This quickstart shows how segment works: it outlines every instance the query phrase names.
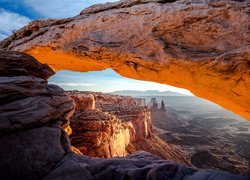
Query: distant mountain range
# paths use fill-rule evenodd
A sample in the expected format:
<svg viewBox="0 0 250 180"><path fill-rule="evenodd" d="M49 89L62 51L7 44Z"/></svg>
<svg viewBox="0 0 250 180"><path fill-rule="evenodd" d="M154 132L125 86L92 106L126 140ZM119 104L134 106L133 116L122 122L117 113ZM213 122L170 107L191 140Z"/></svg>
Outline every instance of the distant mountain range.
<svg viewBox="0 0 250 180"><path fill-rule="evenodd" d="M120 91L115 91L110 93L112 94L128 96L132 96L136 97L141 96L189 96L191 95L176 93L177 92L167 91L163 91L163 92L156 90L139 91L137 90L124 90Z"/></svg>

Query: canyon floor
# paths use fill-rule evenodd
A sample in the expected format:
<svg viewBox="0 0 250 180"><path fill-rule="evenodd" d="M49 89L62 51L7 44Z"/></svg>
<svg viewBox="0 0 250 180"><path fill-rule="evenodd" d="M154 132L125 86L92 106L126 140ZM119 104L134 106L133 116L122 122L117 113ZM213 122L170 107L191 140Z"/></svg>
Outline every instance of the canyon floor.
<svg viewBox="0 0 250 180"><path fill-rule="evenodd" d="M152 118L152 122L159 137L169 144L173 144L177 146L182 150L187 153L188 157L186 158L190 159L192 164L199 168L211 168L225 170L237 174L246 174L248 169L248 164L250 161L250 122L214 104L199 98L190 96L164 96L160 97L154 97L159 101L164 100L166 106L167 112L156 111L151 113ZM145 97L148 101L153 97Z"/></svg>

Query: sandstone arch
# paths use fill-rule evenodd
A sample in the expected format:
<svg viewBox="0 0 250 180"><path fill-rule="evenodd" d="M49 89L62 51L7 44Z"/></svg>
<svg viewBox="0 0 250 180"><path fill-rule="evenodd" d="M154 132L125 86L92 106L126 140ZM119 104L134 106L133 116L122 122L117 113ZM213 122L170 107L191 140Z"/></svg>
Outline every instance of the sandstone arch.
<svg viewBox="0 0 250 180"><path fill-rule="evenodd" d="M80 15L70 18L59 20L52 20L34 21L27 26L19 30L13 35L0 43L0 49L23 51L32 55L43 63L47 63L52 68L56 70L66 69L76 71L83 71L100 70L110 67L120 74L127 77L163 83L188 89L196 95L212 101L250 120L250 34L249 30L250 24L249 3L226 0L215 1L211 0L183 0L169 3L161 0L126 0L119 2L94 6L84 10Z"/></svg>

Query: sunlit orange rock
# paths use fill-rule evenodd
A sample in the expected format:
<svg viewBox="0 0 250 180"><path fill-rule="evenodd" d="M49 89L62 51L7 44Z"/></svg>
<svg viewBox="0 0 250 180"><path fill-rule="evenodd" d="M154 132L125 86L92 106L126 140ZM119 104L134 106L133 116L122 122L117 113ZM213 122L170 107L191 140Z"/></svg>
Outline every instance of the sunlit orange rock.
<svg viewBox="0 0 250 180"><path fill-rule="evenodd" d="M68 93L75 102L76 106L75 112L71 119L71 126L73 130L73 134L71 136L71 142L76 147L84 154L94 157L111 157L128 155L127 146L132 142L141 140L150 136L152 132L152 127L150 113L146 106L138 106L133 98L93 92L83 92L73 91Z"/></svg>
<svg viewBox="0 0 250 180"><path fill-rule="evenodd" d="M249 11L249 6L246 1L214 0L204 0L198 1L192 0L169 2L154 0L137 1L133 0L124 0L124 1L93 6L82 11L80 15L70 18L58 20L38 20L19 30L13 35L0 43L1 49L24 51L36 57L40 62L47 63L55 70L67 69L81 72L111 68L122 75L131 78L157 82L187 89L196 95L214 102L250 120L250 67L249 62L250 58L249 31L250 22Z"/></svg>
<svg viewBox="0 0 250 180"><path fill-rule="evenodd" d="M144 150L161 157L162 158L190 165L190 163L186 158L186 154L174 145L169 145L156 136L152 128L150 110L145 104L145 99L135 99L131 97L92 92L84 92L72 91L67 93L75 100L76 106L75 114L71 118L70 125L74 132L70 135L72 145L76 147L85 155L95 157L99 157L109 158L118 156L123 157L136 151L140 150ZM89 97L92 97L92 104L96 107L93 109L89 109L87 105L89 104Z"/></svg>

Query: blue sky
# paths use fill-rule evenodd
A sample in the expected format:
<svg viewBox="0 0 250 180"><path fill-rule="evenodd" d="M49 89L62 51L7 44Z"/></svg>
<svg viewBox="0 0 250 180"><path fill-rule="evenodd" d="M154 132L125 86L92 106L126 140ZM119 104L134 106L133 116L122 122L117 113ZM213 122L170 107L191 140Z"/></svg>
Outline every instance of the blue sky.
<svg viewBox="0 0 250 180"><path fill-rule="evenodd" d="M81 10L94 4L103 3L108 1L106 0L0 0L0 39L3 39L10 35L13 30L16 30L26 25L31 21L36 19L47 18L61 18L74 16L79 14ZM109 0L109 2L115 1L117 0Z"/></svg>
<svg viewBox="0 0 250 180"><path fill-rule="evenodd" d="M182 89L162 84L144 81L136 80L131 79L123 77L115 72L111 69L107 69L103 71L96 71L84 73L68 71L60 71L54 76L49 79L49 83L58 85L62 87L66 90L77 90L88 91L107 92L111 92L119 90L151 90L168 91L172 91L184 94L190 94L190 92Z"/></svg>
<svg viewBox="0 0 250 180"><path fill-rule="evenodd" d="M117 0L0 0L0 40L1 40L9 36L13 31L18 29L26 25L31 21L36 19L53 18L58 18L71 17L79 14L81 10L94 4L116 1ZM68 71L61 71L48 80L49 82L60 86L66 90L80 90L95 91L110 92L118 90L148 90L171 91L177 92L185 94L190 94L190 92L182 89L156 83L134 80L122 77L110 69L105 70L97 72L80 73Z"/></svg>

